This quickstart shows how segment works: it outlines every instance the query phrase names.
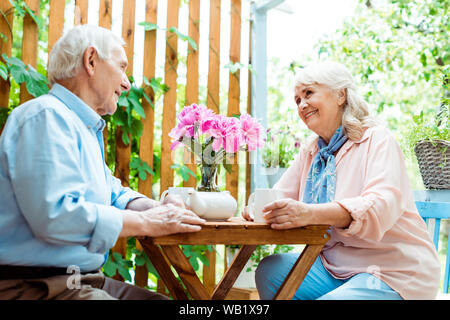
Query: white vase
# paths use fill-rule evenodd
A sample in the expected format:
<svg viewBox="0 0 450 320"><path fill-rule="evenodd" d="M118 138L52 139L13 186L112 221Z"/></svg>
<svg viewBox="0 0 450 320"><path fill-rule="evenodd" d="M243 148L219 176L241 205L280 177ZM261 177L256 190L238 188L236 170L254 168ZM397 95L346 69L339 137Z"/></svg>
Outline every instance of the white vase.
<svg viewBox="0 0 450 320"><path fill-rule="evenodd" d="M249 259L232 287L247 289L256 288L255 277L255 273L256 267L253 267L253 261ZM227 265L229 266L238 252L239 249L234 249L227 247L226 249ZM252 269L247 272L250 267Z"/></svg>
<svg viewBox="0 0 450 320"><path fill-rule="evenodd" d="M268 167L270 168L265 168L265 173L267 177L268 181L269 188L271 188L276 184L287 169L288 168L274 167Z"/></svg>

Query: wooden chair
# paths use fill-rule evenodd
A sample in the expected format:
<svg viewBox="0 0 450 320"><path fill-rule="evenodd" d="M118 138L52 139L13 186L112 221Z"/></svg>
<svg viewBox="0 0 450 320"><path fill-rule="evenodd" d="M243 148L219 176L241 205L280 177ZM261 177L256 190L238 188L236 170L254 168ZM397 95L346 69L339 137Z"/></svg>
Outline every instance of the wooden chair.
<svg viewBox="0 0 450 320"><path fill-rule="evenodd" d="M421 216L427 224L435 246L437 251L439 248L439 238L441 226L441 219L450 219L450 197L444 198L449 202L437 201L432 201L431 197L425 198L421 197L418 193L414 193L417 200L419 198L426 201L416 201L416 206ZM450 236L447 240L447 244L444 274L443 291L438 294L437 299L450 299L449 293L448 295L450 275L449 271L450 267L450 257L449 253L450 243ZM450 230L446 230L448 236Z"/></svg>

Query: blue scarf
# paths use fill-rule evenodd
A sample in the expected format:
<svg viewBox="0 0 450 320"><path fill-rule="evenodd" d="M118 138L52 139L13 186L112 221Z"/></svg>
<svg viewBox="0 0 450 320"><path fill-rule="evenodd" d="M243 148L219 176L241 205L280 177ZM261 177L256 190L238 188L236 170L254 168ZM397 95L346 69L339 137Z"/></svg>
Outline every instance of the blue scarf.
<svg viewBox="0 0 450 320"><path fill-rule="evenodd" d="M336 164L334 154L348 139L344 132L342 126L340 126L332 137L328 145L326 143L320 136L318 140L318 152L315 158L314 158L307 178L306 185L303 197L303 202L308 203L326 203L334 201L336 182Z"/></svg>

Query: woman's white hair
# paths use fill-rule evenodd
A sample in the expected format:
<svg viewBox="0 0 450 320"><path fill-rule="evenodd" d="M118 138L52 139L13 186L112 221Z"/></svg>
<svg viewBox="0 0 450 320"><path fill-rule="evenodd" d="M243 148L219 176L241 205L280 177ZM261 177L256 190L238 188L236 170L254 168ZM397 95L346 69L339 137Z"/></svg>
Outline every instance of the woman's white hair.
<svg viewBox="0 0 450 320"><path fill-rule="evenodd" d="M346 93L346 103L342 118L342 125L347 135L350 140L359 140L362 136L365 128L373 126L377 124L376 120L369 113L369 108L367 102L358 94L357 89L351 74L345 66L339 63L329 61L312 64L300 70L297 74L295 83L295 87L301 85L322 84L327 86L333 90L345 89Z"/></svg>
<svg viewBox="0 0 450 320"><path fill-rule="evenodd" d="M110 30L101 27L90 25L81 25L75 27L70 30L56 42L51 51L49 57L48 69L47 76L50 83L53 84L58 80L66 79L75 76L82 66L83 54L88 47L92 46L96 49L100 59L110 59L112 51L117 45L123 46L125 43L123 39L115 34Z"/></svg>

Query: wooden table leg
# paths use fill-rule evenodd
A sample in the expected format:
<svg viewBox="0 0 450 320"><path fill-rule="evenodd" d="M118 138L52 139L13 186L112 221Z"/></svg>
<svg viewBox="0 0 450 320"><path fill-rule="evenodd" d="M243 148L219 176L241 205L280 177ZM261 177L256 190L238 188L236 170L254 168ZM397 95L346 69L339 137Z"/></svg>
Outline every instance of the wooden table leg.
<svg viewBox="0 0 450 320"><path fill-rule="evenodd" d="M247 262L256 248L256 245L243 245L235 257L230 266L221 280L214 291L212 297L213 300L224 300L233 285Z"/></svg>
<svg viewBox="0 0 450 320"><path fill-rule="evenodd" d="M313 264L323 247L323 245L306 245L306 246L299 257L274 297L275 300L291 300L295 294L303 280Z"/></svg>
<svg viewBox="0 0 450 320"><path fill-rule="evenodd" d="M182 251L178 245L161 245L161 247L170 262L174 267L193 299L200 300L210 300L211 298L208 292L196 274L195 271Z"/></svg>
<svg viewBox="0 0 450 320"><path fill-rule="evenodd" d="M152 262L153 265L174 299L181 300L187 300L188 298L183 288L174 275L170 267L158 246L146 240L141 242L141 244L146 253L148 257Z"/></svg>

